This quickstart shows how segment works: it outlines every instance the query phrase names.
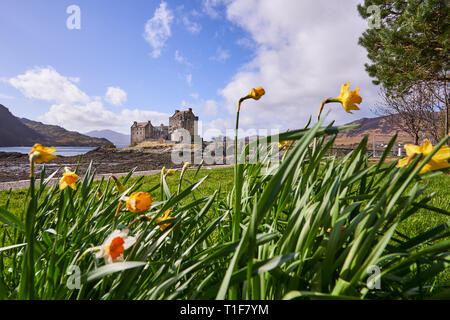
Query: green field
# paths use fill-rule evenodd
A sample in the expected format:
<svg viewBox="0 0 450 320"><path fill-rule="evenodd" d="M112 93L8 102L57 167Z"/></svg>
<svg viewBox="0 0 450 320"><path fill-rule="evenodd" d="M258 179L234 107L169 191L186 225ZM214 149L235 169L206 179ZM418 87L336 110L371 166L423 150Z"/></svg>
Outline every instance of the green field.
<svg viewBox="0 0 450 320"><path fill-rule="evenodd" d="M220 189L222 195L226 194L232 190L233 186L233 167L208 169L193 170L186 171L183 186L188 186L191 181L208 176L204 183L193 193L192 197L203 197L211 194L216 190ZM419 211L401 223L398 230L410 237L412 237L438 225L443 223L448 220L448 216L439 213L424 209L420 209ZM424 195L428 195L432 193L436 194L428 204L445 210L450 211L450 174L443 174L424 181L428 186ZM9 198L9 210L14 213L18 214L22 211L27 191L25 188L24 190L0 191L0 206L4 206ZM159 183L159 174L144 177L142 180L142 190L149 190ZM178 170L173 176L167 177L167 181L169 188L173 189L178 186L180 172ZM152 193L152 199L158 200L159 192ZM130 185L139 178L135 177L129 180Z"/></svg>
<svg viewBox="0 0 450 320"><path fill-rule="evenodd" d="M0 276L0 299L272 299L418 299L447 297L450 292L449 252L450 244L449 221L450 200L449 196L450 176L444 172L430 172L419 176L418 172L433 154L420 163L418 157L407 167L397 168L393 162L374 162L368 157L365 147L367 138L352 152L341 158L327 157L326 152L334 141L325 139L327 135L335 135L341 128L320 128L318 124L310 129L284 133L282 137L299 141L283 157L279 165L271 166L270 156L254 163L244 163L234 167L180 171L172 175L161 174L131 178L131 174L118 179L119 183L110 178L94 181L95 173L89 168L77 184L76 190L45 186L21 190L0 192ZM152 203L139 210L131 209L129 201L137 191L151 193ZM112 258L118 233L123 241L130 237L132 243ZM374 290L368 281L374 266L378 271L381 287ZM79 268L79 286L73 290L69 270L73 267ZM172 220L168 223L159 219L168 213Z"/></svg>

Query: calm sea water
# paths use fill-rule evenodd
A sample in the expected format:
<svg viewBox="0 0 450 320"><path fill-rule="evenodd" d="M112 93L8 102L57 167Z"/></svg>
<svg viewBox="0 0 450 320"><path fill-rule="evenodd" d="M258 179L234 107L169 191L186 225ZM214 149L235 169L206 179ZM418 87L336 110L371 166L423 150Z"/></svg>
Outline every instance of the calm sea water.
<svg viewBox="0 0 450 320"><path fill-rule="evenodd" d="M84 154L95 148L96 147L78 147L74 146L76 147L55 147L56 150L54 154L56 155L65 156L73 156L77 155ZM0 152L16 152L26 154L32 149L31 145L30 147L0 147Z"/></svg>

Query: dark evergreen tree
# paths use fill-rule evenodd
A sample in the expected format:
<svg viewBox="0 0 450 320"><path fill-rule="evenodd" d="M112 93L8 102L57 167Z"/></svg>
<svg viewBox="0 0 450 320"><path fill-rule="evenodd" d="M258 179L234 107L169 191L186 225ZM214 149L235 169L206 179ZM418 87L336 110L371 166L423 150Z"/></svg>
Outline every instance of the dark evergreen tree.
<svg viewBox="0 0 450 320"><path fill-rule="evenodd" d="M415 83L421 82L434 88L444 106L443 111L445 115L444 133L448 134L449 102L449 66L450 62L449 55L450 32L449 23L449 2L445 0L365 0L363 4L358 5L358 11L363 18L371 21L374 26L367 29L359 39L359 44L366 48L371 64L366 64L366 69L375 84L380 84L389 92L396 94L404 93L413 88Z"/></svg>

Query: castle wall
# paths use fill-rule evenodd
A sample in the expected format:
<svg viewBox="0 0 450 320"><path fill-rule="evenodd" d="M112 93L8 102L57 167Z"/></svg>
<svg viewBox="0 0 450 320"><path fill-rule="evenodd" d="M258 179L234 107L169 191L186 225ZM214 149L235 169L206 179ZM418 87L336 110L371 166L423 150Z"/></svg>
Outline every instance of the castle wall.
<svg viewBox="0 0 450 320"><path fill-rule="evenodd" d="M131 130L130 145L133 146L147 139L151 136L153 129L150 121L146 122L148 123L140 123L134 122L133 126L132 124Z"/></svg>
<svg viewBox="0 0 450 320"><path fill-rule="evenodd" d="M188 131L192 138L198 134L196 122L198 121L198 117L194 115L191 108L189 108L188 111L183 111L175 110L175 114L169 118L169 133L172 137L177 129L185 129Z"/></svg>
<svg viewBox="0 0 450 320"><path fill-rule="evenodd" d="M158 127L153 127L153 134L151 135L151 139L155 139L156 140L161 138L165 140L169 140L170 138L168 131L169 133L169 127L167 126L162 126L162 125Z"/></svg>
<svg viewBox="0 0 450 320"><path fill-rule="evenodd" d="M139 123L135 121L131 127L131 138L130 145L133 146L137 144L146 140L157 140L161 138L165 140L170 140L174 132L178 129L184 129L188 130L190 134L192 139L197 135L197 125L198 117L194 115L191 108L186 111L182 111L176 110L174 115L169 118L169 126L159 125L161 126L153 126L149 120L147 123Z"/></svg>

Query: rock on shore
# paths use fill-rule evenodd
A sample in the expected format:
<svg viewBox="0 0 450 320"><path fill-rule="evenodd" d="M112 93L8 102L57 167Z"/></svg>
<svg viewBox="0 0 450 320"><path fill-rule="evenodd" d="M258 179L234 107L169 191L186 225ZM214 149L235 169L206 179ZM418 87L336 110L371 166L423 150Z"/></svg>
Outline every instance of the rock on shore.
<svg viewBox="0 0 450 320"><path fill-rule="evenodd" d="M84 174L91 161L97 173L110 173L127 172L137 167L136 171L145 171L159 169L164 166L167 168L177 168L182 166L182 164L176 164L171 161L171 150L141 151L143 150L127 150L113 149L98 147L87 153L82 156L78 171L80 175ZM29 178L29 164L28 155L14 152L0 152L0 182L5 182L21 180L25 180ZM57 159L45 164L47 175L60 168L67 166L75 169L81 156L73 156L67 157L58 155ZM36 175L39 174L43 165L36 164Z"/></svg>

